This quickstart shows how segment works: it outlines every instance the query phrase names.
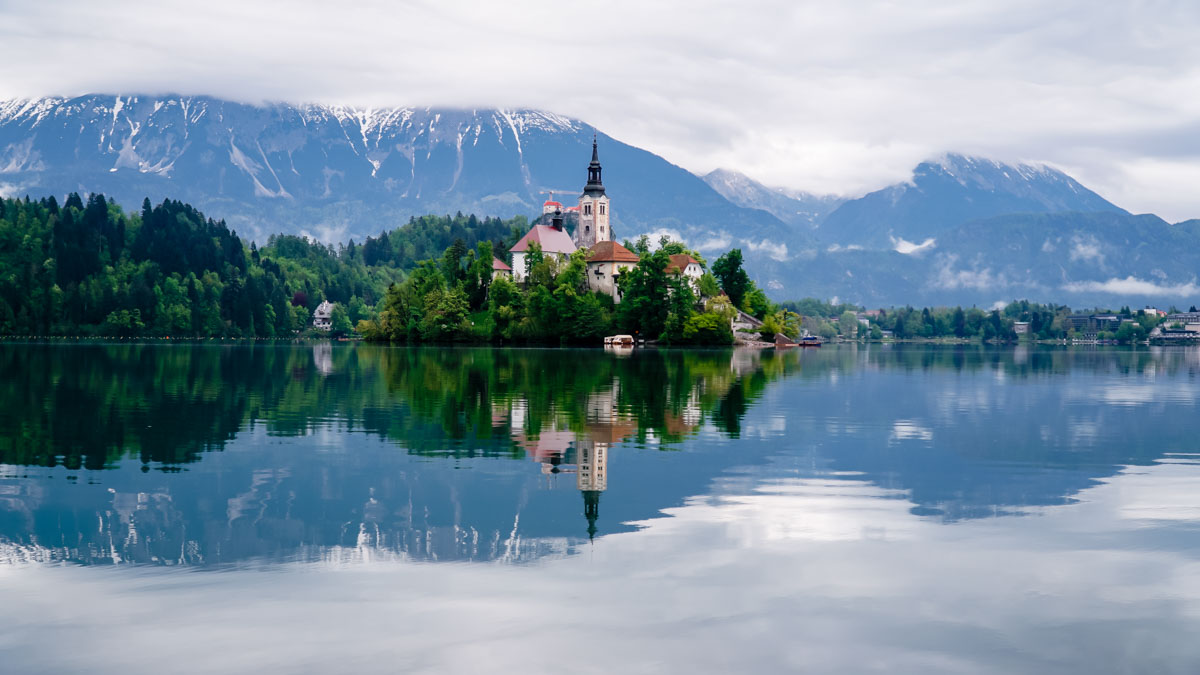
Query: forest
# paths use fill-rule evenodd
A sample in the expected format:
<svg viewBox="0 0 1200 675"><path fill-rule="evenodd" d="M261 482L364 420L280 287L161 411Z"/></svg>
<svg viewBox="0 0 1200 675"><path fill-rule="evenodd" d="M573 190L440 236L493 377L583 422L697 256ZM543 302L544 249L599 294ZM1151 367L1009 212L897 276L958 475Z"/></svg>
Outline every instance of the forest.
<svg viewBox="0 0 1200 675"><path fill-rule="evenodd" d="M146 199L140 213L125 213L119 205L96 193L85 199L72 193L61 206L56 199L0 199L0 334L32 336L187 337L291 337L308 328L314 308L326 299L336 304L334 323L345 333L359 320L371 318L389 286L404 279L406 267L459 239L471 241L490 236L502 240L525 228L523 217L507 221L461 216L426 216L358 245L354 241L335 247L292 235L274 235L260 248L239 238L223 221L214 221L187 204L167 199L154 207Z"/></svg>
<svg viewBox="0 0 1200 675"><path fill-rule="evenodd" d="M310 333L313 311L322 301L334 302L332 336L358 334L370 340L412 343L599 344L601 337L622 332L672 345L726 345L735 342L730 323L738 308L764 322L759 332L738 337L771 340L776 333L856 340L901 339L1016 340L1015 322L1028 322L1030 338L1052 340L1075 338L1070 307L1018 301L1001 308L905 307L875 310L812 299L773 303L748 275L739 249L728 251L711 264L683 244L663 237L654 247L646 236L623 243L640 258L635 268L620 279L621 303L588 289L585 250L563 259L533 249L527 259L528 284L493 276L492 256L507 259L507 251L529 228L524 216L506 220L468 215L424 216L363 241L330 246L296 235L272 235L261 248L187 204L167 199L155 206L145 199L140 213L128 213L102 195L69 194L61 206L55 198L0 199L0 335L21 336L224 338L287 338ZM1123 342L1143 340L1160 317L1126 307L1112 312L1125 319L1118 330L1096 337ZM694 285L668 269L670 254L691 254L706 270Z"/></svg>

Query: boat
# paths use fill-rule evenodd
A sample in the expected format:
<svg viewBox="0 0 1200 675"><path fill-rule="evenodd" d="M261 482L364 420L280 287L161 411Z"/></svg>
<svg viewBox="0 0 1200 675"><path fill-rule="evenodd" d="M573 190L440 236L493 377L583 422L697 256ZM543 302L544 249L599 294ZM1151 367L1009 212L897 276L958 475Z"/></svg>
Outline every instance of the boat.
<svg viewBox="0 0 1200 675"><path fill-rule="evenodd" d="M607 346L633 347L635 343L634 338L630 335L616 335L614 336L609 336L604 338L604 344Z"/></svg>
<svg viewBox="0 0 1200 675"><path fill-rule="evenodd" d="M820 347L822 343L821 339L819 337L810 335L800 338L797 344L802 347Z"/></svg>

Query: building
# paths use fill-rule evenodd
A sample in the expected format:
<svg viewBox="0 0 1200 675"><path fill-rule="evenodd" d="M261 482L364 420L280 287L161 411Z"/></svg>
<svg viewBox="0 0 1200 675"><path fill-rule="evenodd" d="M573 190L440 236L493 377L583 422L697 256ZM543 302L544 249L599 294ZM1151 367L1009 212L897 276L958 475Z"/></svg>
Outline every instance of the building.
<svg viewBox="0 0 1200 675"><path fill-rule="evenodd" d="M573 239L578 248L587 248L598 242L612 240L610 221L610 204L603 185L601 175L602 171L598 156L597 141L593 138L592 157L588 167L588 175L583 193L579 199L579 216Z"/></svg>
<svg viewBox="0 0 1200 675"><path fill-rule="evenodd" d="M670 256L670 260L665 271L669 274L683 274L690 282L694 291L698 291L700 278L703 274L703 270L698 261L686 254L675 254Z"/></svg>
<svg viewBox="0 0 1200 675"><path fill-rule="evenodd" d="M761 329L763 322L755 317L739 309L732 320L732 329L736 338L745 338L747 333L757 334Z"/></svg>
<svg viewBox="0 0 1200 675"><path fill-rule="evenodd" d="M525 259L531 245L537 243L540 247L544 256L549 257L553 256L565 261L577 248L569 235L563 230L561 211L555 215L551 225L535 225L511 248L512 260L511 272L515 281L522 282L526 280L526 263Z"/></svg>
<svg viewBox="0 0 1200 675"><path fill-rule="evenodd" d="M587 267L588 289L612 296L615 302L620 302L620 292L617 281L621 274L637 265L639 256L615 241L600 241L590 246Z"/></svg>
<svg viewBox="0 0 1200 675"><path fill-rule="evenodd" d="M1162 324L1167 331L1182 331L1190 333L1200 333L1200 312L1182 312L1167 315Z"/></svg>
<svg viewBox="0 0 1200 675"><path fill-rule="evenodd" d="M1106 314L1102 315L1096 314L1085 315L1081 314L1074 314L1067 317L1064 323L1069 330L1073 330L1085 337L1093 338L1101 331L1115 332L1120 326L1121 320L1119 316Z"/></svg>
<svg viewBox="0 0 1200 675"><path fill-rule="evenodd" d="M1030 330L1030 322L1026 322L1016 321L1013 325L1014 332L1017 336L1021 336L1028 335Z"/></svg>
<svg viewBox="0 0 1200 675"><path fill-rule="evenodd" d="M508 265L499 259L494 257L492 266L493 272L493 280L503 277L508 278L512 278L512 268Z"/></svg>
<svg viewBox="0 0 1200 675"><path fill-rule="evenodd" d="M334 304L327 301L323 301L318 306L314 312L313 317L313 327L318 330L327 331L331 330L331 322L332 312L334 308Z"/></svg>

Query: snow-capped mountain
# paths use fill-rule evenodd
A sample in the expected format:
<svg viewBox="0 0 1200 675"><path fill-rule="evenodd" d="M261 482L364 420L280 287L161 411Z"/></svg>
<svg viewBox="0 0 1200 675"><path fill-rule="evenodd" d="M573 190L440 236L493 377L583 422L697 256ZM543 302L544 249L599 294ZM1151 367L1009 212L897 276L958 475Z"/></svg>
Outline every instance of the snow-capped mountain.
<svg viewBox="0 0 1200 675"><path fill-rule="evenodd" d="M767 186L739 172L721 168L704 175L704 181L728 200L739 206L767 211L787 224L815 227L832 211L845 202L845 198L833 195L820 195L798 190Z"/></svg>
<svg viewBox="0 0 1200 675"><path fill-rule="evenodd" d="M1018 296L1083 304L1108 304L1160 295L1181 300L1198 286L1200 231L1193 222L1171 225L1153 217L1131 216L1059 170L950 154L918 165L910 180L848 201L767 187L731 171L716 171L702 179L656 155L614 140L583 122L535 110L403 108L366 109L343 106L237 103L209 97L90 96L0 102L0 194L38 196L101 191L130 208L169 197L191 203L212 217L226 219L241 235L261 239L274 232L306 233L327 241L347 241L404 224L413 215L462 212L496 216L537 215L549 192L570 205L583 187L594 133L598 140L617 238L631 238L646 232L672 232L711 258L739 246L755 279L775 298L832 297L874 305L941 302L985 304Z"/></svg>
<svg viewBox="0 0 1200 675"><path fill-rule="evenodd" d="M844 203L830 213L819 226L818 236L827 243L882 248L924 241L969 220L1016 213L1095 212L1125 212L1062 172L1044 165L1002 163L987 159L950 154L922 163L915 168L910 181L896 184Z"/></svg>
<svg viewBox="0 0 1200 675"><path fill-rule="evenodd" d="M697 240L725 241L733 231L758 240L782 237L788 228L771 215L729 203L699 178L653 154L618 142L580 121L535 110L462 110L402 107L377 109L280 103L249 105L207 97L88 96L0 102L0 193L63 194L70 191L103 192L136 209L145 197L181 199L231 223L244 235L260 238L277 231L304 232L332 242L362 236L405 223L411 215L460 211L492 216L537 215L548 191L570 204L583 187L593 134L598 135L605 180L612 199L615 230L620 238L658 229L669 229Z"/></svg>

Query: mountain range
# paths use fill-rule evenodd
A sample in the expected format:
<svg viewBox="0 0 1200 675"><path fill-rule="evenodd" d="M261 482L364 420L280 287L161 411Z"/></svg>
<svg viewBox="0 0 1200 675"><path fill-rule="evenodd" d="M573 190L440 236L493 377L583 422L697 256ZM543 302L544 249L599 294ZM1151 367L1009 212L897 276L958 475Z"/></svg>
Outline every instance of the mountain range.
<svg viewBox="0 0 1200 675"><path fill-rule="evenodd" d="M1200 227L1195 220L1173 225L1153 216L1133 216L1055 168L950 154L918 164L909 180L853 199L766 186L736 172L721 169L700 177L650 152L625 144L578 120L536 110L383 108L275 103L252 105L210 97L89 95L79 97L0 101L0 192L11 196L101 192L132 208L168 197L188 202L259 241L275 231L304 234L328 241L358 239L405 224L414 215L461 212L504 217L537 215L549 195L570 205L583 186L592 139L598 141L617 239L669 232L711 258L733 247L743 248L751 274L776 298L827 297L869 305L954 303L986 305L1017 297L1080 305L1195 302L1200 255Z"/></svg>

